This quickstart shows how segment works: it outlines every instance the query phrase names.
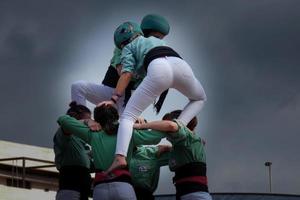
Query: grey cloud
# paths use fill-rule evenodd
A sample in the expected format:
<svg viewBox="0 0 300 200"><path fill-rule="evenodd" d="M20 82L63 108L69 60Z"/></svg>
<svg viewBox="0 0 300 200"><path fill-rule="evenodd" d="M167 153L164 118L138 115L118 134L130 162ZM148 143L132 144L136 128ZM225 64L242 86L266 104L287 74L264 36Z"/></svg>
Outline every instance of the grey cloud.
<svg viewBox="0 0 300 200"><path fill-rule="evenodd" d="M196 75L203 84L208 95L208 99L200 120L199 129L207 142L208 173L211 191L220 192L252 192L264 192L266 181L264 163L267 159L274 162L274 186L277 192L289 192L296 193L300 183L295 177L299 177L298 143L299 139L299 98L300 72L299 67L300 25L299 2L293 0L231 1L194 1L186 2L162 1L149 2L139 1L32 1L0 1L0 61L1 121L0 138L18 142L50 147L52 143L52 137L57 126L55 121L58 116L64 113L70 98L69 90L71 82L99 72L99 83L110 57L112 48L112 33L117 24L125 20L139 21L143 15L153 12L165 15L171 21L171 32L166 40L180 52L194 68Z"/></svg>

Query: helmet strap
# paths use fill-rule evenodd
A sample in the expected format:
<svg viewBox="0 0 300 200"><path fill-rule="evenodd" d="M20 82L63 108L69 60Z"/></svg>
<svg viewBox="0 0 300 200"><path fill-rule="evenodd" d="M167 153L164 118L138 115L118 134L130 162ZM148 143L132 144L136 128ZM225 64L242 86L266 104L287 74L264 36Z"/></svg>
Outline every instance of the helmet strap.
<svg viewBox="0 0 300 200"><path fill-rule="evenodd" d="M130 39L129 39L121 43L121 48L122 48L133 41L135 39L139 36L141 36L141 34L139 33L134 34Z"/></svg>

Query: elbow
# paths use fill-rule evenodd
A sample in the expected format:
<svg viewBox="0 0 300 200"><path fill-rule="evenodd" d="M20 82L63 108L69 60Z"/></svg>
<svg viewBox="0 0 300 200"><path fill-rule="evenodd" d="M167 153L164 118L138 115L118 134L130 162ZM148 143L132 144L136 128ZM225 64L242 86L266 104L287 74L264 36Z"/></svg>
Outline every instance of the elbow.
<svg viewBox="0 0 300 200"><path fill-rule="evenodd" d="M131 72L122 72L122 75L121 76L127 79L131 79L133 75Z"/></svg>
<svg viewBox="0 0 300 200"><path fill-rule="evenodd" d="M207 97L204 91L201 99L203 101L207 101Z"/></svg>
<svg viewBox="0 0 300 200"><path fill-rule="evenodd" d="M207 96L204 90L205 89L202 89L199 96L199 100L204 101L208 100L207 99Z"/></svg>
<svg viewBox="0 0 300 200"><path fill-rule="evenodd" d="M171 122L171 120L168 124L168 128L167 128L169 132L176 132L178 129L178 127L176 123L175 122Z"/></svg>
<svg viewBox="0 0 300 200"><path fill-rule="evenodd" d="M57 121L58 125L61 126L62 126L63 122L64 122L64 118L66 117L62 116L58 118Z"/></svg>

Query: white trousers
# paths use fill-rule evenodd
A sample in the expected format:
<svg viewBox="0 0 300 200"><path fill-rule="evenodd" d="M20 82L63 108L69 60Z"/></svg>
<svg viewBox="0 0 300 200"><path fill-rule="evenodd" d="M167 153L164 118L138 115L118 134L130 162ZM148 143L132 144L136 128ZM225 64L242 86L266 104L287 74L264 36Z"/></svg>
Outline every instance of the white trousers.
<svg viewBox="0 0 300 200"><path fill-rule="evenodd" d="M109 183L104 183L96 185L93 191L93 200L136 200L136 196L133 187L129 183L121 182L113 182Z"/></svg>
<svg viewBox="0 0 300 200"><path fill-rule="evenodd" d="M72 101L76 101L79 104L87 106L86 105L86 101L88 101L96 105L101 102L103 101L110 100L115 88L110 87L102 84L98 84L85 81L78 81L74 83L73 83L71 87L71 97ZM123 103L124 105L124 94L119 100L117 103L118 111L120 115L123 112L124 108Z"/></svg>
<svg viewBox="0 0 300 200"><path fill-rule="evenodd" d="M212 200L212 198L210 194L206 192L193 192L195 193L191 193L181 196L180 199L183 200Z"/></svg>
<svg viewBox="0 0 300 200"><path fill-rule="evenodd" d="M80 200L80 193L78 191L72 190L59 190L56 195L56 200Z"/></svg>
<svg viewBox="0 0 300 200"><path fill-rule="evenodd" d="M127 152L130 140L132 135L133 125L135 121L148 106L164 91L169 88L173 88L177 90L187 97L190 100L183 110L179 118L180 121L186 124L199 113L203 106L204 101L207 99L203 88L199 81L195 77L191 68L184 60L176 57L165 57L161 58L158 58L149 63L147 75L132 95L127 104L124 111L121 116L117 137L117 141L116 154L127 156Z"/></svg>

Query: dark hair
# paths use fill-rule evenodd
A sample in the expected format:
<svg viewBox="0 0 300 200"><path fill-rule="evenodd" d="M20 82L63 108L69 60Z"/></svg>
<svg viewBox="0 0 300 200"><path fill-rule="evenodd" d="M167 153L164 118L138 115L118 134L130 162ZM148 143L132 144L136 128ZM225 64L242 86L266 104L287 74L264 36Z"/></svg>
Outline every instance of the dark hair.
<svg viewBox="0 0 300 200"><path fill-rule="evenodd" d="M117 110L113 106L107 105L102 105L100 106L95 108L94 111L94 117L95 121L99 123L104 131L109 134L116 134L118 129L118 123L119 115Z"/></svg>
<svg viewBox="0 0 300 200"><path fill-rule="evenodd" d="M143 31L144 37L148 38L148 37L152 36L150 34L155 30L149 29L144 29Z"/></svg>
<svg viewBox="0 0 300 200"><path fill-rule="evenodd" d="M164 115L162 119L165 120L172 120L177 119L180 115L182 111L183 110L175 110L171 112ZM196 117L194 117L187 125L188 128L193 131L197 125L198 123L198 121Z"/></svg>
<svg viewBox="0 0 300 200"><path fill-rule="evenodd" d="M76 101L72 101L69 105L70 108L68 109L66 114L77 119L78 120L82 119L84 118L86 114L91 114L91 112L86 106L82 105L76 103Z"/></svg>
<svg viewBox="0 0 300 200"><path fill-rule="evenodd" d="M144 29L143 31L144 37L149 38L147 37L153 36L157 38L160 38L155 34L158 33L162 34L163 38L164 36L165 38L166 34L162 33L159 31L152 29Z"/></svg>

